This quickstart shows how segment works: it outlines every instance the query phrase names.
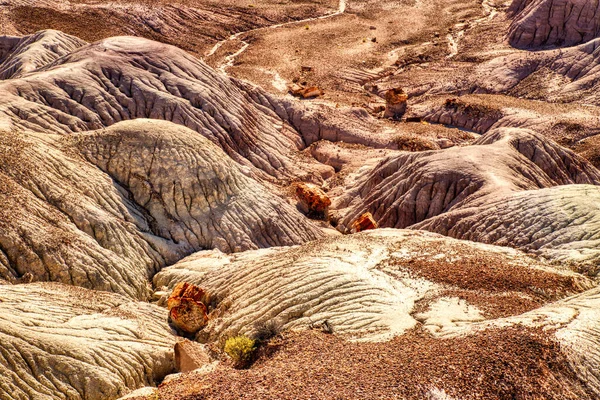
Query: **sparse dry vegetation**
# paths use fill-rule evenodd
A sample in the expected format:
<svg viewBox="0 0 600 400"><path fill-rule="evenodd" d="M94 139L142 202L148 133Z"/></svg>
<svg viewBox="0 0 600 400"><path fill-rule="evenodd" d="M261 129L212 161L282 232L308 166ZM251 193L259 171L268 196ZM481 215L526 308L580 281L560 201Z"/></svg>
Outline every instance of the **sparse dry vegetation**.
<svg viewBox="0 0 600 400"><path fill-rule="evenodd" d="M225 342L224 351L231 359L235 368L243 368L248 366L252 360L256 349L256 341L246 336L241 335L229 338Z"/></svg>

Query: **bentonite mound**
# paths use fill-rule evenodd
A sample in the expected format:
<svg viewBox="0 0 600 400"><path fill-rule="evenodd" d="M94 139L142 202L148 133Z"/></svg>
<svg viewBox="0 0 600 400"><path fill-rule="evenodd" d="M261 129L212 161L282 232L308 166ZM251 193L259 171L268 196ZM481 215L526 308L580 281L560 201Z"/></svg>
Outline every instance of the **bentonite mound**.
<svg viewBox="0 0 600 400"><path fill-rule="evenodd" d="M166 310L152 305L133 301L118 295L88 290L60 284L36 283L25 285L0 285L0 336L2 344L0 348L0 399L73 399L102 400L116 398L137 387L155 384L173 370L173 347L175 339L166 323Z"/></svg>
<svg viewBox="0 0 600 400"><path fill-rule="evenodd" d="M146 297L148 274L160 264L160 256L154 251L145 254L143 250L148 247L135 232L133 223L136 209L119 191L110 178L79 158L68 156L49 141L44 141L34 135L28 135L7 131L0 131L0 204L0 264L2 278L11 281L18 281L21 277L30 276L33 280L56 281L74 285L128 294L140 298Z"/></svg>
<svg viewBox="0 0 600 400"><path fill-rule="evenodd" d="M108 129L75 136L75 145L87 159L112 177L146 213L149 228L154 235L170 241L182 254L201 249L215 248L225 252L235 252L258 248L297 244L323 236L319 229L282 199L270 193L263 185L244 175L240 166L231 160L214 144L186 128L167 122L151 120L135 120L114 125Z"/></svg>
<svg viewBox="0 0 600 400"><path fill-rule="evenodd" d="M600 172L582 158L530 130L501 128L489 132L483 136L472 146L420 153L405 153L388 157L382 161L370 171L363 173L334 206L342 211L342 217L338 230L347 230L356 219L365 212L371 212L380 227L404 228L452 210L463 208L474 201L486 196L496 197L500 194L576 183L589 184L600 184Z"/></svg>
<svg viewBox="0 0 600 400"><path fill-rule="evenodd" d="M486 91L496 93L504 93L520 97L554 101L567 102L587 103L597 105L599 101L598 95L600 44L600 39L595 39L578 46L561 49L555 49L529 53L519 52L494 59L478 67L477 71L478 75L477 86Z"/></svg>
<svg viewBox="0 0 600 400"><path fill-rule="evenodd" d="M243 174L239 165L229 159L219 147L187 128L164 121L136 120L116 124L105 130L78 134L68 137L0 131L0 178L3 184L0 188L0 227L0 273L3 278L13 281L28 273L36 280L58 281L85 287L122 293L143 299L147 294L147 281L160 269L195 251L214 248L227 252L274 246L297 244L320 237L323 233L284 200L273 194L263 185Z"/></svg>
<svg viewBox="0 0 600 400"><path fill-rule="evenodd" d="M140 38L116 37L82 47L26 76L0 83L2 118L9 120L13 127L47 133L65 134L103 128L124 120L147 118L167 120L190 128L217 144L236 161L279 179L313 172L317 181L319 173L301 163L293 164L290 159L295 151L303 147L302 137L279 118L273 111L253 102L250 96L228 78L218 73L201 61L174 47ZM43 64L42 60L35 59L36 63Z"/></svg>
<svg viewBox="0 0 600 400"><path fill-rule="evenodd" d="M461 325L495 316L513 315L536 307L552 298L557 298L591 287L588 280L568 271L557 271L514 250L468 242L463 242L428 233L387 229L322 240L295 247L267 249L227 255L217 252L199 252L160 272L154 279L155 287L172 289L178 282L189 282L197 285L218 301L215 310L209 317L209 325L197 336L202 341L213 341L221 335L254 334L261 325L270 324L282 329L320 327L326 322L335 332L379 340L401 333L415 326L418 320L433 331L445 330L447 326ZM432 312L415 315L416 303L432 304Z"/></svg>
<svg viewBox="0 0 600 400"><path fill-rule="evenodd" d="M63 33L59 31L47 30L21 37L0 36L0 80L15 78L21 75L41 67L65 55L86 44L83 40Z"/></svg>
<svg viewBox="0 0 600 400"><path fill-rule="evenodd" d="M562 46L571 46L586 42L600 36L600 6L597 1L581 0L514 0L511 7L514 18L508 34L511 45L520 48L526 48L557 45Z"/></svg>
<svg viewBox="0 0 600 400"><path fill-rule="evenodd" d="M597 272L600 261L600 187L588 185L568 185L531 191L517 192L501 196L492 196L463 208L432 218L414 226L415 229L424 229L463 239L495 244L512 246L540 254L549 259L569 263L574 263L580 266L587 265L591 272Z"/></svg>

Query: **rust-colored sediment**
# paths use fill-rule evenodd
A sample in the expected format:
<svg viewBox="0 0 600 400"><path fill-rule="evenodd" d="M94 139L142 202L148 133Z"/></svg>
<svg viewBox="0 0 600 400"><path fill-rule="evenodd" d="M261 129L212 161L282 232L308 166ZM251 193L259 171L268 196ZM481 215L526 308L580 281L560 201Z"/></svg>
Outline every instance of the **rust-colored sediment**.
<svg viewBox="0 0 600 400"><path fill-rule="evenodd" d="M279 343L272 343L264 355L248 370L236 370L222 366L207 376L190 375L179 381L170 382L160 387L160 398L165 400L234 399L248 398L275 399L355 399L426 398L432 389L442 391L453 398L470 399L583 399L592 398L570 368L558 345L552 338L552 332L516 326L508 328L487 331L460 338L448 339L435 339L422 330L416 330L384 343L352 343L336 336L315 332L293 333Z"/></svg>

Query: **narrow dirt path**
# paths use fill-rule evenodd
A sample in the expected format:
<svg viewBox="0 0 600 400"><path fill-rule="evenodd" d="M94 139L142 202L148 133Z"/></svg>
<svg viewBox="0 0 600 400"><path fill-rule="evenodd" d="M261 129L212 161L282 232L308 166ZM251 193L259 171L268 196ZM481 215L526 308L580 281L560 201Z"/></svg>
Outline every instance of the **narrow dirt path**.
<svg viewBox="0 0 600 400"><path fill-rule="evenodd" d="M225 43L236 40L240 41L241 45L240 49L234 53L225 57L224 62L220 64L217 68L221 72L226 73L227 68L233 66L237 57L241 54L249 47L249 43L239 38L243 35L253 32L266 29L275 29L290 25L307 23L309 22L331 18L343 14L346 9L346 0L339 0L337 11L323 16L307 18L302 20L292 21L254 29L237 33L228 38L217 43L213 47L204 57L205 58L209 57L215 54Z"/></svg>
<svg viewBox="0 0 600 400"><path fill-rule="evenodd" d="M485 15L482 17L472 21L455 25L456 33L447 35L448 44L450 53L447 57L449 59L455 57L459 51L459 44L467 29L472 28L484 22L492 20L498 13L497 7L493 2L493 0L483 0L482 5Z"/></svg>

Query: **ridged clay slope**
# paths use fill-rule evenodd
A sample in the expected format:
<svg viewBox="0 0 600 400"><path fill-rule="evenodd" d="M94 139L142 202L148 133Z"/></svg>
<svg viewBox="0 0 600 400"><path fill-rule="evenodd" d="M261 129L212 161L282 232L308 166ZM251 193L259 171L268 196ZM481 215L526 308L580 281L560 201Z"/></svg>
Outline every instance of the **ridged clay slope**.
<svg viewBox="0 0 600 400"><path fill-rule="evenodd" d="M225 252L235 252L258 248L297 244L320 237L320 231L307 219L281 198L272 194L261 184L244 174L244 169L230 159L214 144L186 128L167 122L155 120L136 120L117 124L108 129L78 135L71 141L87 159L108 174L131 194L131 198L148 212L156 235L177 243L190 243L185 252L200 249L215 248Z"/></svg>
<svg viewBox="0 0 600 400"><path fill-rule="evenodd" d="M64 134L104 128L121 121L139 118L163 119L190 128L217 144L231 157L239 163L252 168L258 174L264 177L285 178L302 175L315 175L314 179L319 180L318 163L313 162L306 166L302 160L291 160L296 152L304 147L303 138L271 110L253 101L242 85L215 71L202 61L175 47L141 38L127 37L116 37L81 47L49 64L44 64L41 55L34 62L43 66L25 76L0 82L0 119L15 129L26 129L38 132Z"/></svg>
<svg viewBox="0 0 600 400"><path fill-rule="evenodd" d="M219 336L243 333L252 335L261 324L273 324L283 329L319 327L326 321L335 332L370 340L383 340L402 333L416 325L417 319L435 331L500 315L511 315L537 307L552 298L558 298L591 287L590 281L569 271L558 271L532 259L515 250L469 242L463 242L431 233L390 229L382 229L352 235L328 238L299 246L266 249L228 255L213 251L197 253L162 271L154 277L154 286L165 292L181 281L200 285L216 302L215 310L209 315L210 323L197 337L201 341L215 341ZM446 303L446 312L415 315L416 303ZM463 300L455 296L460 292Z"/></svg>
<svg viewBox="0 0 600 400"><path fill-rule="evenodd" d="M463 96L454 99L447 96L434 97L415 106L411 110L410 116L435 124L449 125L483 134L494 128L522 128L535 131L556 142L575 150L579 154L576 144L580 141L600 134L600 117L595 106L580 107L576 104L567 105L563 103L544 103L523 99L516 99L510 96L499 94L477 94Z"/></svg>
<svg viewBox="0 0 600 400"><path fill-rule="evenodd" d="M468 206L434 217L414 226L415 229L423 229L444 234L456 238L500 245L517 247L526 251L538 254L550 260L575 264L597 274L600 262L600 187L589 185L568 185L536 190L526 191L491 197Z"/></svg>
<svg viewBox="0 0 600 400"><path fill-rule="evenodd" d="M322 232L284 200L250 177L244 175L240 166L228 158L219 147L195 132L170 122L154 120L124 121L105 129L66 136L0 131L0 181L0 201L3 206L0 210L0 272L3 279L17 281L29 273L34 280L57 281L85 287L122 293L138 298L146 298L148 281L156 271L198 250L216 248L228 252L275 246L299 244L322 236Z"/></svg>
<svg viewBox="0 0 600 400"><path fill-rule="evenodd" d="M572 47L534 52L518 52L505 56L496 58L476 68L476 85L480 91L508 94L514 96L554 102L570 102L599 105L598 88L600 69L600 39L595 39L586 43Z"/></svg>
<svg viewBox="0 0 600 400"><path fill-rule="evenodd" d="M544 46L572 46L587 42L600 36L600 5L597 1L583 0L514 0L509 10L514 16L508 34L510 44L519 48L534 48Z"/></svg>
<svg viewBox="0 0 600 400"><path fill-rule="evenodd" d="M14 36L0 36L0 80L15 78L28 72L33 71L87 44L85 41L58 31L50 30L45 30L34 34L20 37Z"/></svg>
<svg viewBox="0 0 600 400"><path fill-rule="evenodd" d="M175 337L166 323L166 310L152 305L133 301L118 295L93 291L60 284L36 283L25 285L0 285L0 337L2 344L0 348L0 398L17 400L34 399L71 399L100 400L113 399L141 386L154 385L173 370L173 348Z"/></svg>
<svg viewBox="0 0 600 400"><path fill-rule="evenodd" d="M600 182L600 172L582 158L529 130L505 128L499 128L489 132L476 141L472 146L452 148L444 150L414 153L402 153L388 157L369 171L363 173L341 198L334 202L334 206L343 214L339 229L347 230L358 216L367 211L371 212L381 227L404 228L464 205L487 195L497 196L502 193L579 183L584 184L595 184Z"/></svg>
<svg viewBox="0 0 600 400"><path fill-rule="evenodd" d="M600 254L595 249L600 233L595 203L588 200L599 195L600 172L582 158L529 130L509 128L498 128L490 131L471 146L444 150L387 157L370 171L363 173L349 190L334 204L342 215L338 229L345 231L363 212L370 211L381 227L426 229L458 238L518 247L530 251L541 252L550 259L595 264Z"/></svg>

